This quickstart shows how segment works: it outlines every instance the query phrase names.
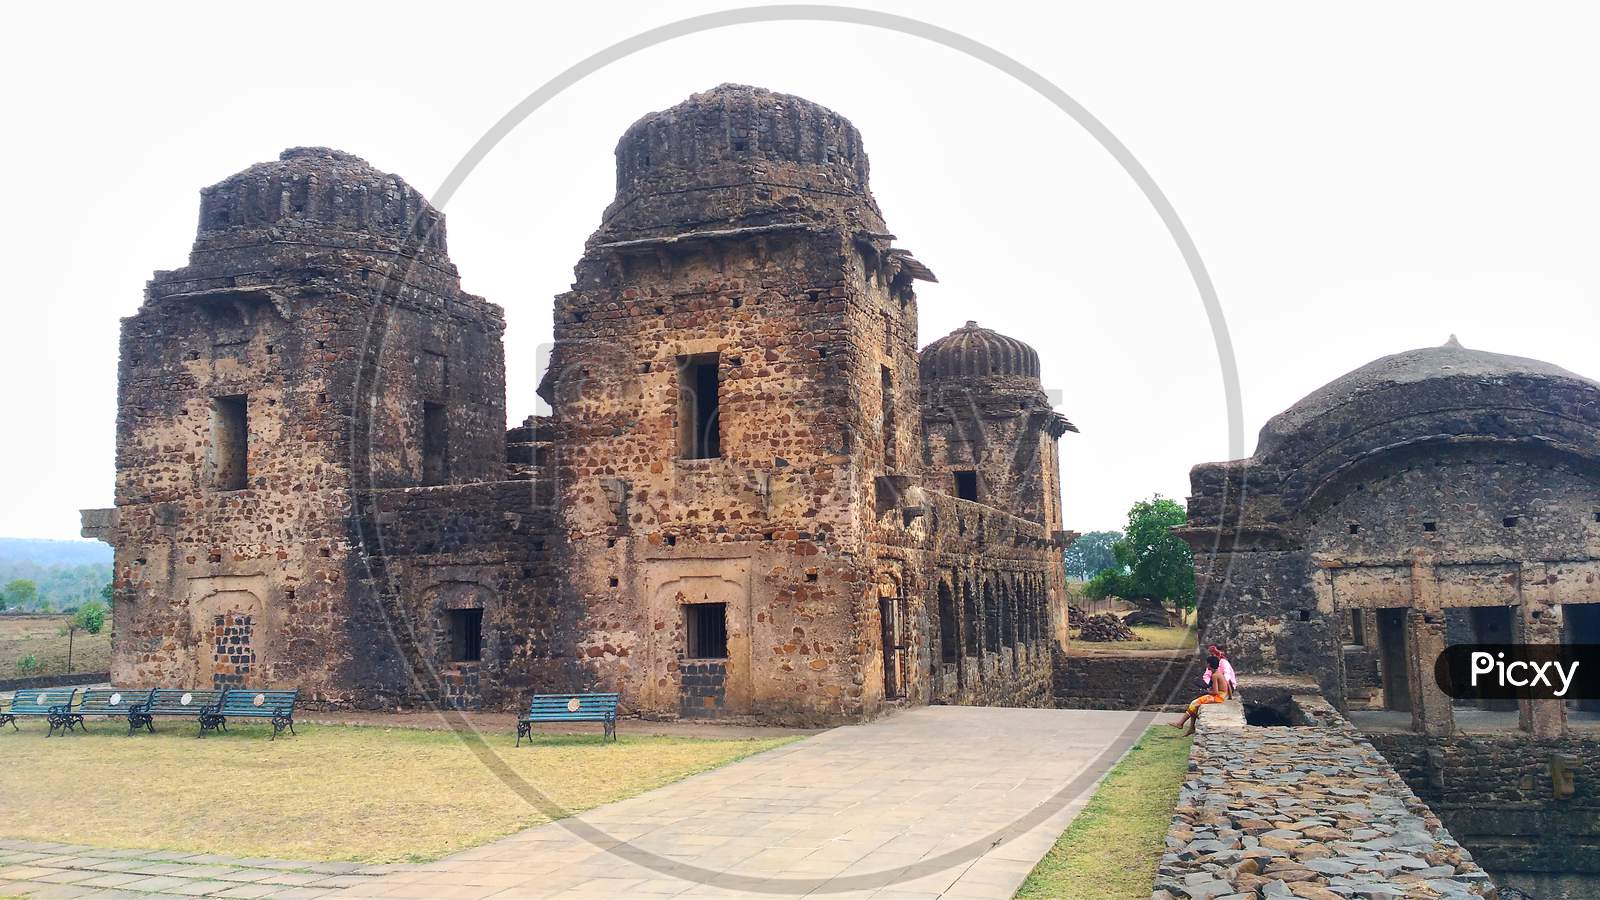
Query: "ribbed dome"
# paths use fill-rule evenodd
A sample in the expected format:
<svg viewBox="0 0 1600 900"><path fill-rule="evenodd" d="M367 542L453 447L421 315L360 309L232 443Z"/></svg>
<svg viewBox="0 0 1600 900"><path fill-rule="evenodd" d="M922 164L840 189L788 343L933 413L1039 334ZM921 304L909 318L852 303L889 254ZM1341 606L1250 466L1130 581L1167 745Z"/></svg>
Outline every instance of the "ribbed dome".
<svg viewBox="0 0 1600 900"><path fill-rule="evenodd" d="M645 115L626 130L616 147L616 197L603 217L608 239L661 230L737 227L843 218L868 231L883 231L881 216L868 188L868 162L860 132L842 115L803 98L745 85L726 84L695 94L671 108Z"/></svg>
<svg viewBox="0 0 1600 900"><path fill-rule="evenodd" d="M1256 453L1258 457L1271 453L1291 437L1342 409L1353 407L1387 389L1422 385L1427 382L1451 380L1486 381L1509 381L1557 380L1573 383L1585 390L1600 389L1599 384L1548 362L1466 348L1453 335L1441 346L1411 350L1383 357L1353 370L1318 389L1267 422L1260 433Z"/></svg>
<svg viewBox="0 0 1600 900"><path fill-rule="evenodd" d="M928 345L920 352L920 370L923 381L995 376L1021 376L1038 380L1040 376L1039 356L1035 350L1021 341L980 326L974 321L968 321L964 326Z"/></svg>
<svg viewBox="0 0 1600 900"><path fill-rule="evenodd" d="M384 173L352 154L324 147L301 147L284 150L276 161L259 163L203 190L198 238L204 241L251 228L299 228L371 235L387 242L426 240L425 250L446 252L442 216L421 194L396 175Z"/></svg>

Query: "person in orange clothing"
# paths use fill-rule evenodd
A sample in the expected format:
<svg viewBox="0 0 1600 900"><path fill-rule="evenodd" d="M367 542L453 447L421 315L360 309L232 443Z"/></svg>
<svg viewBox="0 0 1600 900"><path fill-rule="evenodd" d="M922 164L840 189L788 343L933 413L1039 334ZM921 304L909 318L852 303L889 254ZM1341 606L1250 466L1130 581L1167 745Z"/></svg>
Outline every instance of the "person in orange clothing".
<svg viewBox="0 0 1600 900"><path fill-rule="evenodd" d="M1226 702L1228 686L1227 680L1218 673L1219 661L1216 656L1207 656L1207 670L1203 678L1209 689L1208 693L1199 696L1188 705L1185 713L1177 722L1169 723L1173 727L1182 729L1187 723L1188 727L1185 733L1192 734L1197 723L1199 710L1203 705Z"/></svg>

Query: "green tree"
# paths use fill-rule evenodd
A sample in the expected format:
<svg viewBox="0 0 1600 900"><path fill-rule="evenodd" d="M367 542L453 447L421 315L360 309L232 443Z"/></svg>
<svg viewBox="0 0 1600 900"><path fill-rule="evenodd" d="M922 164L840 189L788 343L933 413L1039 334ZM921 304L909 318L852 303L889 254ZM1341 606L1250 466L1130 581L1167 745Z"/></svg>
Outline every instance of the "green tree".
<svg viewBox="0 0 1600 900"><path fill-rule="evenodd" d="M1120 531L1094 531L1083 534L1064 552L1063 561L1066 574L1069 579L1082 581L1087 580L1103 570L1118 566L1112 546L1124 536Z"/></svg>
<svg viewBox="0 0 1600 900"><path fill-rule="evenodd" d="M1192 550L1170 530L1187 522L1185 511L1179 503L1156 494L1151 499L1138 501L1130 510L1125 536L1113 545L1113 553L1120 567L1103 570L1092 578L1085 589L1085 595L1094 599L1116 596L1150 607L1170 601L1186 608L1194 604L1195 590Z"/></svg>
<svg viewBox="0 0 1600 900"><path fill-rule="evenodd" d="M114 586L113 582L107 581L100 591L100 596L103 602L109 607L113 602L114 590Z"/></svg>
<svg viewBox="0 0 1600 900"><path fill-rule="evenodd" d="M28 579L13 579L5 585L3 592L7 605L15 607L20 610L25 609L36 601L38 594L37 584L33 581Z"/></svg>
<svg viewBox="0 0 1600 900"><path fill-rule="evenodd" d="M74 623L89 634L98 634L104 628L108 608L98 600L89 600L79 607L74 619Z"/></svg>

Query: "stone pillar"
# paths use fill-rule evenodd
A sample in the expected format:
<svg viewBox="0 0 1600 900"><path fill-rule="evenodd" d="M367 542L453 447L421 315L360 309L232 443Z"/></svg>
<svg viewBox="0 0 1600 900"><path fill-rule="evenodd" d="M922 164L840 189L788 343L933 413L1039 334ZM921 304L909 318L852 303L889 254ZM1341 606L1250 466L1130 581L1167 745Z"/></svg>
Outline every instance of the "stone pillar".
<svg viewBox="0 0 1600 900"><path fill-rule="evenodd" d="M1450 736L1455 732L1451 699L1438 685L1434 673L1434 663L1446 647L1443 612L1412 609L1406 612L1406 649L1412 712L1412 730L1431 736Z"/></svg>
<svg viewBox="0 0 1600 900"><path fill-rule="evenodd" d="M1441 605L1435 567L1430 559L1419 558L1411 565L1412 607L1406 614L1406 650L1412 711L1412 730L1431 736L1451 736L1455 731L1451 698L1440 688L1434 675L1435 662L1446 647L1445 618Z"/></svg>
<svg viewBox="0 0 1600 900"><path fill-rule="evenodd" d="M1560 645L1563 641L1563 625L1560 606L1555 599L1542 564L1523 564L1518 583L1521 596L1520 615L1514 614L1518 642L1527 644ZM1537 740L1552 740L1564 736L1567 730L1567 713L1565 701L1557 699L1525 700L1520 701L1520 726Z"/></svg>

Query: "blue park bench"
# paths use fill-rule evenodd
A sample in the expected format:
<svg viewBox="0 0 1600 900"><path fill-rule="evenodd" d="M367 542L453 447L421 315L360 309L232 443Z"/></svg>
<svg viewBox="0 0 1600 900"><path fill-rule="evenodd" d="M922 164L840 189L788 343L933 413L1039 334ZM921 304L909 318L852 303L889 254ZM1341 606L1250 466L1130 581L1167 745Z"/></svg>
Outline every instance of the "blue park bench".
<svg viewBox="0 0 1600 900"><path fill-rule="evenodd" d="M218 690L200 690L158 688L150 691L144 701L130 708L127 717L130 736L141 726L154 733L154 719L158 717L193 719L198 721L205 710L218 702L223 692Z"/></svg>
<svg viewBox="0 0 1600 900"><path fill-rule="evenodd" d="M230 688L223 691L217 703L203 712L199 719L201 735L210 730L225 730L228 719L266 719L273 726L272 741L285 729L294 735L293 716L299 690L271 690Z"/></svg>
<svg viewBox="0 0 1600 900"><path fill-rule="evenodd" d="M599 722L603 724L605 737L615 740L617 711L620 695L616 693L570 693L566 694L537 694L532 698L527 712L518 719L517 747L525 736L531 741L533 724L541 722Z"/></svg>
<svg viewBox="0 0 1600 900"><path fill-rule="evenodd" d="M16 690L7 709L0 712L0 725L10 723L17 730L16 722L17 718L45 718L50 726L47 737L53 735L59 730L68 731L76 724L71 710L78 687L64 688L25 688Z"/></svg>
<svg viewBox="0 0 1600 900"><path fill-rule="evenodd" d="M75 707L70 710L71 723L83 728L85 716L96 716L126 718L135 708L149 699L152 692L147 689L93 688L84 691Z"/></svg>

